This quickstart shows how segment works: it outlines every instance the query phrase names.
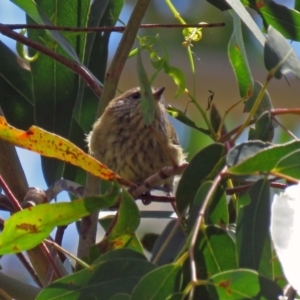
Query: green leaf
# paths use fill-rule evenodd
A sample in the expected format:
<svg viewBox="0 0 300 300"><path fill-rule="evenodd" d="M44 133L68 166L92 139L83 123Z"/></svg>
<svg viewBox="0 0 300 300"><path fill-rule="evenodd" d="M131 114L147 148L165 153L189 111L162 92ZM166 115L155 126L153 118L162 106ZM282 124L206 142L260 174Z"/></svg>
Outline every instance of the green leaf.
<svg viewBox="0 0 300 300"><path fill-rule="evenodd" d="M229 59L234 71L239 86L240 96L245 99L249 98L253 93L253 81L247 59L243 38L240 17L233 11L232 15L234 23L234 30L230 39L228 47L228 51Z"/></svg>
<svg viewBox="0 0 300 300"><path fill-rule="evenodd" d="M84 63L93 74L102 82L104 82L104 78L107 67L108 48L111 32L100 32L96 33L92 32L87 35L85 46L85 52ZM74 110L74 118L82 129L86 132L90 131L91 127L95 120L99 99L91 89L81 80ZM124 5L124 0L96 0L92 2L88 18L88 27L114 26Z"/></svg>
<svg viewBox="0 0 300 300"><path fill-rule="evenodd" d="M275 77L279 79L288 72L292 72L300 80L300 63L298 58L296 54L293 49L283 36L276 30L271 26L268 29L268 34L264 49L264 60L266 68L269 71L270 75Z"/></svg>
<svg viewBox="0 0 300 300"><path fill-rule="evenodd" d="M167 108L167 110L170 115L178 120L184 124L197 130L203 133L208 135L210 134L209 130L204 129L197 126L192 120L187 117L185 113L180 110L169 105Z"/></svg>
<svg viewBox="0 0 300 300"><path fill-rule="evenodd" d="M250 0L249 3L251 8L257 11L262 18L264 23L265 28L271 26L281 33L285 38L290 39L296 41L300 41L300 33L299 29L300 25L300 13L294 9L288 8L286 4L284 5L279 4L274 1L266 1L260 2L259 6L255 0Z"/></svg>
<svg viewBox="0 0 300 300"><path fill-rule="evenodd" d="M90 269L85 269L69 276L64 277L56 281L43 290L35 300L41 300L45 299L49 300L54 299L72 300L79 299L109 299L114 295L121 293L130 294L134 288L143 276L153 270L156 267L148 261L134 258L114 258L91 265Z"/></svg>
<svg viewBox="0 0 300 300"><path fill-rule="evenodd" d="M299 159L300 149L298 149L286 155L280 159L276 165L273 170L274 172L289 176L293 178L300 179L300 163Z"/></svg>
<svg viewBox="0 0 300 300"><path fill-rule="evenodd" d="M294 5L294 9L299 12L300 10L300 1L299 0L295 0Z"/></svg>
<svg viewBox="0 0 300 300"><path fill-rule="evenodd" d="M238 148L236 147L231 150L229 154L232 155L231 161L234 161L234 156L236 156L235 161L239 163L229 168L227 172L230 174L235 175L264 174L269 173L276 172L276 175L280 174L290 176L298 180L300 179L299 159L297 159L298 153L300 149L300 141L296 140L285 144L270 146L262 150L258 151L253 151L251 155L244 159L239 160L238 156L241 154L242 156L242 148L249 149L251 152L251 144L258 146L260 143L258 142L249 142L241 144ZM261 143L261 147L268 144ZM232 154L236 152L236 155Z"/></svg>
<svg viewBox="0 0 300 300"><path fill-rule="evenodd" d="M154 100L152 92L152 88L151 86L142 62L141 53L141 47L139 47L139 49L137 59L137 70L140 88L141 88L141 101L143 118L146 125L150 125L154 119L155 109L154 104Z"/></svg>
<svg viewBox="0 0 300 300"><path fill-rule="evenodd" d="M222 186L218 186L209 205L208 210L205 217L205 223L210 224L219 225L220 227L228 225L229 219L226 195L224 190ZM188 219L188 225L189 231L192 229L197 218L201 207L206 196L212 184L212 181L206 182L201 185L196 194L192 205L190 211L190 215Z"/></svg>
<svg viewBox="0 0 300 300"><path fill-rule="evenodd" d="M262 33L261 31L251 16L241 2L242 1L230 0L226 0L226 1L245 24L249 29L255 37L259 43L263 46L265 42L265 38Z"/></svg>
<svg viewBox="0 0 300 300"><path fill-rule="evenodd" d="M116 249L103 254L93 262L93 265L103 262L108 261L114 259L120 258L127 259L133 259L146 260L146 257L140 253L135 251L131 249Z"/></svg>
<svg viewBox="0 0 300 300"><path fill-rule="evenodd" d="M255 124L255 129L252 127L250 128L248 140L261 140L265 142L270 142L273 140L274 136L274 132L275 128L273 119L271 113L268 111L266 111L258 118Z"/></svg>
<svg viewBox="0 0 300 300"><path fill-rule="evenodd" d="M0 73L0 86L1 94L0 98L1 106L5 116L9 123L17 127L27 130L30 126L34 124L32 84L32 80L30 71L24 69L18 64L16 55L3 43L0 40L0 66L1 64Z"/></svg>
<svg viewBox="0 0 300 300"><path fill-rule="evenodd" d="M194 254L196 262L197 269L199 273L200 278L204 279L223 271L234 269L238 267L237 260L236 246L234 242L227 232L216 226L210 225L205 227L205 229L201 231L198 237Z"/></svg>
<svg viewBox="0 0 300 300"><path fill-rule="evenodd" d="M31 68L33 81L34 103L35 110L34 114L37 125L49 131L60 135L68 139L71 131L73 111L75 104L78 88L77 84L79 77L72 71L46 55L40 54L37 60L31 63ZM41 0L37 5L31 6L27 13L41 24L48 23L46 15L50 18L55 19L55 23L62 26L68 26L75 27L79 24L86 25L88 9L90 4L90 0L85 0L75 5L73 0L61 1L57 3L45 0ZM76 49L79 54L83 55L83 47L85 40L85 35L69 35L68 40L60 33L56 31L51 31L56 37L59 44L49 35L47 31L29 30L28 37L39 43L43 42L46 46L51 48L57 53L65 56L67 52L76 62L81 63L74 49ZM42 158L42 167L44 176L48 185L62 177L65 164L63 162L47 158ZM29 24L35 23L27 16L27 20ZM83 139L82 132L77 132L81 140ZM23 8L28 2L27 0L22 4ZM58 41L57 36L62 37ZM77 14L80 9L80 15Z"/></svg>
<svg viewBox="0 0 300 300"><path fill-rule="evenodd" d="M186 239L186 235L179 225L174 233L176 225L177 220L171 220L166 226L156 240L152 250L152 256L151 258L152 262L155 258L155 263L159 266L164 265L172 261L176 258L178 254L181 250L183 244ZM163 248L164 252L160 254L159 258L156 257L161 250ZM169 242L166 244L166 240Z"/></svg>
<svg viewBox="0 0 300 300"><path fill-rule="evenodd" d="M214 104L211 105L210 114L210 120L212 127L215 133L216 132L218 131L221 124L222 118L218 110ZM224 123L221 129L221 135L227 133L227 129Z"/></svg>
<svg viewBox="0 0 300 300"><path fill-rule="evenodd" d="M164 67L164 72L172 78L177 86L177 90L175 96L175 98L182 94L184 91L186 87L186 80L185 73L180 69L176 67L172 66L170 66L165 60Z"/></svg>
<svg viewBox="0 0 300 300"><path fill-rule="evenodd" d="M213 180L217 173L222 169L224 162L225 148L223 144L215 143L206 147L197 153L191 160L189 165L183 174L179 183L176 194L176 200L177 208L181 214L185 209L187 207L192 204L197 191L202 182L206 180ZM185 191L189 191L188 193Z"/></svg>
<svg viewBox="0 0 300 300"><path fill-rule="evenodd" d="M140 280L138 284L134 289L132 293L131 300L156 299L158 300L163 299L167 299L167 297L175 292L180 292L181 288L180 280L181 270L181 266L174 264L170 264L155 269L147 274Z"/></svg>
<svg viewBox="0 0 300 300"><path fill-rule="evenodd" d="M254 115L257 118L263 113L272 109L273 109L273 107L271 99L269 94L266 90L261 101L259 106L256 111ZM262 84L260 82L256 81L255 81L254 85L253 94L245 103L244 112L250 112L262 88Z"/></svg>
<svg viewBox="0 0 300 300"><path fill-rule="evenodd" d="M28 0L10 0L17 5L26 12L26 14L32 18L36 23L44 25L54 25L52 23L44 12L49 13L52 9L51 17L52 13L56 15L56 19L59 25L64 26L77 26L74 24L70 25L65 25L66 22L61 23L59 19L63 17L68 20L67 21L71 21L72 17L77 15L77 6L73 4L68 4L69 0L65 1L62 3L47 3L51 5L46 5L45 1L39 1L39 7L34 1ZM58 31L49 31L52 37L59 43L66 53L72 57L76 62L81 63L77 55L72 46L64 36ZM84 12L87 13L87 11L84 11L84 6L81 6L82 11L84 16ZM69 18L65 18L65 14L66 12ZM57 10L50 8L54 6Z"/></svg>
<svg viewBox="0 0 300 300"><path fill-rule="evenodd" d="M74 201L70 203L41 204L36 206L25 209L14 214L5 221L4 229L0 235L0 254L16 253L33 248L47 238L53 229L57 226L61 226L66 225L92 213L100 209L107 208L115 204L118 198L119 192L119 187L116 182L112 187L110 193L102 196L85 198Z"/></svg>
<svg viewBox="0 0 300 300"><path fill-rule="evenodd" d="M282 290L274 282L267 279L261 276L256 272L251 270L243 269L239 269L237 270L233 270L221 273L215 275L210 278L210 284L207 285L207 288L212 298L213 299L232 300L249 299L253 300L255 299L259 300L277 299L282 294Z"/></svg>
<svg viewBox="0 0 300 300"><path fill-rule="evenodd" d="M135 202L129 193L123 188L122 198L118 212L118 217L113 227L108 236L106 236L97 246L102 252L106 252L110 250L116 249L123 248L135 237L135 232L138 227L140 223L139 210ZM139 241L135 247L141 248Z"/></svg>
<svg viewBox="0 0 300 300"><path fill-rule="evenodd" d="M270 279L274 279L273 274L272 254L270 232L269 228L270 224L270 192L269 181L263 179L256 182L246 194L241 195L241 197L248 197L249 204L239 208L238 213L236 236L236 242L238 251L239 263L239 267L255 270L260 274Z"/></svg>

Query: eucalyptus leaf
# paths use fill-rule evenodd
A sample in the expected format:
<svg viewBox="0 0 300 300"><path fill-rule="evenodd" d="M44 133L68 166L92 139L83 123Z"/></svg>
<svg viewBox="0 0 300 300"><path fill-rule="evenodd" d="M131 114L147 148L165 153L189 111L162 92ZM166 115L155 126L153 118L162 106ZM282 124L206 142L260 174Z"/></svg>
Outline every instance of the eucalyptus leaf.
<svg viewBox="0 0 300 300"><path fill-rule="evenodd" d="M249 98L253 93L253 81L247 59L243 38L241 25L241 21L238 15L233 11L232 13L234 24L234 29L230 39L228 47L228 51L229 59L234 71L239 86L240 96L245 99Z"/></svg>
<svg viewBox="0 0 300 300"><path fill-rule="evenodd" d="M246 194L240 197L249 197L249 205L241 206L238 211L238 215L236 233L236 242L238 251L239 263L239 267L255 270L261 275L273 280L272 252L269 228L270 220L270 190L269 183L265 178L256 182Z"/></svg>
<svg viewBox="0 0 300 300"><path fill-rule="evenodd" d="M264 59L265 65L270 75L275 77L278 79L289 72L291 72L300 80L300 63L298 58L296 54L291 46L286 40L277 30L270 26L268 29L268 34L265 45L264 50Z"/></svg>

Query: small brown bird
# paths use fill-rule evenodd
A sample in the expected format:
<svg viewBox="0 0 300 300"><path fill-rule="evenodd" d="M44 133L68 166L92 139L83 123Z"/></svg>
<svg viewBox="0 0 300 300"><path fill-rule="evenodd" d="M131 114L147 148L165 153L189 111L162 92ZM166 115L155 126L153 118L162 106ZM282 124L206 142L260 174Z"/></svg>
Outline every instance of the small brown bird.
<svg viewBox="0 0 300 300"><path fill-rule="evenodd" d="M157 89L152 88L153 97L155 101L155 115L154 120L151 126L147 126L143 120L141 104L141 92L139 87L129 90L111 101L100 118L93 124L93 129L87 137L89 152L97 159L106 165L123 178L138 185L142 184L148 177L158 172L165 166L172 166L171 156L172 160L177 164L185 163L185 155L182 148L179 144L178 137L173 127L168 120L167 112L162 102L162 94L165 88ZM168 178L165 182L165 187L171 191L173 186L173 178Z"/></svg>

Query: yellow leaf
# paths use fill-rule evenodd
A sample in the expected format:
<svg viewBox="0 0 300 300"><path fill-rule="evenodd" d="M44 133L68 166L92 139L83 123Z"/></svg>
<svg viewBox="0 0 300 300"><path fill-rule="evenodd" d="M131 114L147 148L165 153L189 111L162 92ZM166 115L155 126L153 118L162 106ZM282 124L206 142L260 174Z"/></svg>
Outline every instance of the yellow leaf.
<svg viewBox="0 0 300 300"><path fill-rule="evenodd" d="M62 137L44 130L36 126L32 126L26 131L20 130L8 124L4 117L0 116L0 138L9 142L19 147L27 149L38 153L43 156L55 158L79 167L91 173L92 174L105 180L112 180L116 179L119 183L127 185L132 185L131 183L123 179L103 164L92 157L66 139Z"/></svg>

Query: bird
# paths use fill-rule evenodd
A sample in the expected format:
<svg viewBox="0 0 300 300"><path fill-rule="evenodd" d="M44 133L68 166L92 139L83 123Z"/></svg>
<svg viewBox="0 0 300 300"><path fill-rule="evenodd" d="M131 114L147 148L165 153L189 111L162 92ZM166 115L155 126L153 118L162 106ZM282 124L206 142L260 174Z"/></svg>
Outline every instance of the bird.
<svg viewBox="0 0 300 300"><path fill-rule="evenodd" d="M127 90L127 91L110 101L101 117L95 122L91 131L87 136L87 142L90 154L124 179L129 181L137 185L143 184L146 179L152 175L158 172L165 166L179 165L185 161L186 156L182 148L179 143L178 136L174 128L168 119L168 114L163 102L162 94L166 88L152 88L152 92L155 110L153 123L148 127L143 118L141 102L142 94L140 86ZM172 191L174 178L172 177L164 180L163 185L167 191Z"/></svg>

